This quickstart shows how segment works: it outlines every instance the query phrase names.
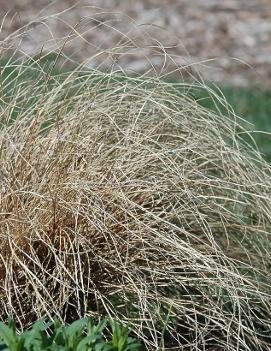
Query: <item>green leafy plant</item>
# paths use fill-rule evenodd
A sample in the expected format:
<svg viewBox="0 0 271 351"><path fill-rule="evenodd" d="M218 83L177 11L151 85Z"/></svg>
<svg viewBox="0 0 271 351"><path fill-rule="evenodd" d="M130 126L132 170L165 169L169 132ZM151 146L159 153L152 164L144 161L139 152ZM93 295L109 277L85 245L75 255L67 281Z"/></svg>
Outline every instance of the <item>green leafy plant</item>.
<svg viewBox="0 0 271 351"><path fill-rule="evenodd" d="M130 330L127 326L122 326L116 321L110 320L110 324L112 332L111 340L105 338L104 333L107 323L107 319L95 324L91 318L84 318L76 321L69 325L63 325L56 319L52 324L42 319L36 322L31 329L19 334L16 331L15 321L10 319L7 325L0 321L0 350L21 351L36 351L40 350L61 351L139 351L141 348L141 344L133 338L129 337Z"/></svg>

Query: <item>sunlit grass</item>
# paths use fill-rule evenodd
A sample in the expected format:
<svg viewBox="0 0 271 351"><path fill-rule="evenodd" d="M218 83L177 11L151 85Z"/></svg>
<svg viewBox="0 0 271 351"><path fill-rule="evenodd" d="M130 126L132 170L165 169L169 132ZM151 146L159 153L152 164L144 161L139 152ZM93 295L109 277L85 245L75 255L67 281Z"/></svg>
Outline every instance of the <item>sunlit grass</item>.
<svg viewBox="0 0 271 351"><path fill-rule="evenodd" d="M136 41L128 41L126 36L122 46L102 53L115 60L108 70L95 69L87 70L82 62L64 69L60 55L30 57L21 53L3 61L1 68L0 123L0 318L5 321L12 316L24 330L41 317L55 318L68 323L88 315L98 320L108 317L130 326L133 332L150 351L160 348L191 350L268 351L270 347L270 297L271 167L257 151L238 114L231 107L224 95L230 94L202 82L192 84L181 80L171 83L157 73L133 76L120 69L113 70L117 52L129 51Z"/></svg>

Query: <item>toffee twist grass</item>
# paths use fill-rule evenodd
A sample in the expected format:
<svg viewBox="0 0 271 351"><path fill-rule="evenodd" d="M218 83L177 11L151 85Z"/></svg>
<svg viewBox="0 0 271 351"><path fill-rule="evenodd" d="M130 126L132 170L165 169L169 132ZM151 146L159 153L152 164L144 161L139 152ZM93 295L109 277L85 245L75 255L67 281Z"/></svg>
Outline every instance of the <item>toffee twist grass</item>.
<svg viewBox="0 0 271 351"><path fill-rule="evenodd" d="M157 78L119 76L95 71L84 73L81 66L65 74L50 74L40 64L29 59L19 63L14 76L9 75L1 81L0 142L0 237L0 319L5 320L12 315L24 328L43 316L67 322L86 316L101 318L107 316L132 325L133 333L143 340L147 349L167 348L189 350L259 350L266 351L271 349L270 272L271 181L269 165L242 140L239 134L244 132L237 119L217 114L200 106L187 93L190 87L185 84L168 84ZM8 61L4 69L13 64Z"/></svg>

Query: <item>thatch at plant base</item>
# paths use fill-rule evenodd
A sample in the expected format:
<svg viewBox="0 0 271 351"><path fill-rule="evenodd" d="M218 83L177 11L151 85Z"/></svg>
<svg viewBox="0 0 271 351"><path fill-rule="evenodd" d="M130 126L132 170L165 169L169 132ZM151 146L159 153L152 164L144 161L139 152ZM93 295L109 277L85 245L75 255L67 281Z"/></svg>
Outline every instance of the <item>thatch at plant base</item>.
<svg viewBox="0 0 271 351"><path fill-rule="evenodd" d="M52 70L43 67L41 61L35 62L26 59L19 62L15 73L9 60L2 69L0 128L0 209L0 316L3 321L11 314L25 328L41 316L58 317L68 322L85 315L97 317L110 316L132 325L134 333L141 338L148 349L157 349L157 346L187 350L271 350L270 271L271 185L270 167L239 138L243 131L236 120L216 114L199 106L189 95L190 86L183 84L170 85L157 78L132 78L94 71L83 73L80 67L69 73L51 75Z"/></svg>

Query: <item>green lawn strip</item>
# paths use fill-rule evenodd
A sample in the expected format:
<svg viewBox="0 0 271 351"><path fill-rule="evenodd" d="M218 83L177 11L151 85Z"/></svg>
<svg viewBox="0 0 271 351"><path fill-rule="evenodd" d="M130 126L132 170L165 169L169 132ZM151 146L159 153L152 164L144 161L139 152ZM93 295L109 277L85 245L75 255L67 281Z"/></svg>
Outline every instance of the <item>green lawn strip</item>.
<svg viewBox="0 0 271 351"><path fill-rule="evenodd" d="M247 88L241 88L226 86L221 86L218 88L214 87L214 89L220 97L225 98L227 102L233 109L237 116L240 116L243 120L243 125L252 132L251 135L254 138L260 152L262 153L266 160L271 161L271 90L261 88L252 86ZM193 97L203 106L215 110L220 109L222 113L227 113L226 109L220 105L216 106L212 97L208 95L207 90L201 89L195 89L192 93Z"/></svg>

